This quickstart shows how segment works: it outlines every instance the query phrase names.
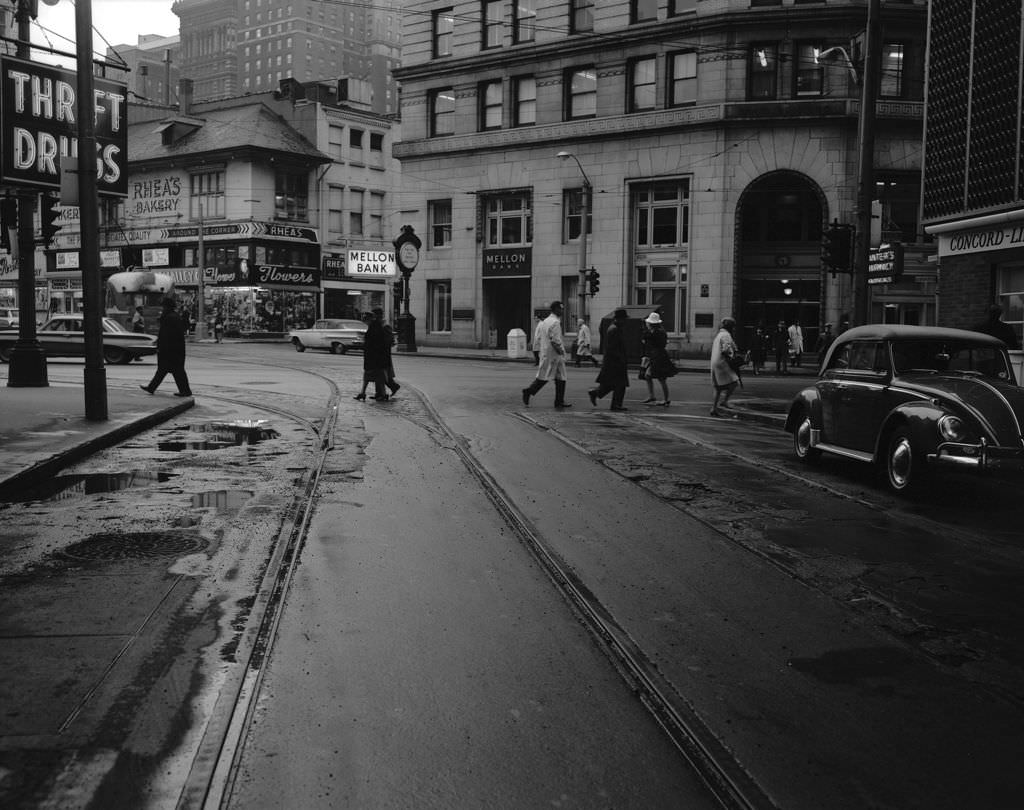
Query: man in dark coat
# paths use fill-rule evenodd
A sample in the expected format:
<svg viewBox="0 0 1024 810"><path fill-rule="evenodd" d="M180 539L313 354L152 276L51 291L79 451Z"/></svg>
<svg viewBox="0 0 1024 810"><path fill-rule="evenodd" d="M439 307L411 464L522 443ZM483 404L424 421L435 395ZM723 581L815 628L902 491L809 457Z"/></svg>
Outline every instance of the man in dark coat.
<svg viewBox="0 0 1024 810"><path fill-rule="evenodd" d="M1001 320L1002 310L999 305L994 304L989 307L987 320L973 327L973 331L979 332L993 336L1003 341L1009 349L1020 349L1021 345L1015 330L1012 326Z"/></svg>
<svg viewBox="0 0 1024 810"><path fill-rule="evenodd" d="M626 411L623 402L626 390L629 385L627 349L623 329L629 315L625 309L618 309L614 311L613 322L606 331L604 338L604 351L600 372L596 380L600 386L587 392L592 403L596 408L597 400L612 392L611 411Z"/></svg>
<svg viewBox="0 0 1024 810"><path fill-rule="evenodd" d="M157 339L157 370L149 385L139 387L152 395L168 373L172 375L178 388L174 395L180 397L193 396L185 369L185 325L176 311L176 302L171 298L164 298L162 304L162 313L160 318Z"/></svg>
<svg viewBox="0 0 1024 810"><path fill-rule="evenodd" d="M375 390L374 400L385 401L389 399L384 387L387 377L387 371L390 360L390 337L384 328L382 316L384 311L377 309L368 321L368 327L364 337L363 363L364 367L364 383L373 382Z"/></svg>

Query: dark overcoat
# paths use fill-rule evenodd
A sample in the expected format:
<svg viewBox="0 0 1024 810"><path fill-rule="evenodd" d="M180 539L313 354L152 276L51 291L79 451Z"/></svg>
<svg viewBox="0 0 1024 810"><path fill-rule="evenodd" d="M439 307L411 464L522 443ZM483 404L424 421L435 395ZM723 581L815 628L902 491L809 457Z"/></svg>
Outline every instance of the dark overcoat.
<svg viewBox="0 0 1024 810"><path fill-rule="evenodd" d="M390 338L381 321L375 319L370 321L364 339L363 363L364 371L375 371L387 369L390 363Z"/></svg>
<svg viewBox="0 0 1024 810"><path fill-rule="evenodd" d="M159 368L169 370L184 368L186 351L185 326L181 318L175 310L165 310L160 317L157 339L157 360Z"/></svg>
<svg viewBox="0 0 1024 810"><path fill-rule="evenodd" d="M604 352L600 371L597 377L597 382L601 385L612 389L629 387L628 358L625 337L621 328L614 321L606 330L604 338Z"/></svg>

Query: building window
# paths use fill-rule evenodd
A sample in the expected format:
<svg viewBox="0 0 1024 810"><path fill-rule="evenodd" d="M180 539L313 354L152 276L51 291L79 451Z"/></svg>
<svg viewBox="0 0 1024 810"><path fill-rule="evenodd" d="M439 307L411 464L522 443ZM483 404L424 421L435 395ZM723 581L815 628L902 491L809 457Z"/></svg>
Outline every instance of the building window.
<svg viewBox="0 0 1024 810"><path fill-rule="evenodd" d="M880 77L880 97L901 98L904 90L903 73L905 50L904 45L899 43L885 43L883 47Z"/></svg>
<svg viewBox="0 0 1024 810"><path fill-rule="evenodd" d="M514 43L532 42L535 38L537 10L536 6L537 0L513 0L513 39Z"/></svg>
<svg viewBox="0 0 1024 810"><path fill-rule="evenodd" d="M636 305L646 307L652 310L660 309L665 329L668 333L683 332L687 321L686 310L687 268L684 263L675 261L636 264L634 271L635 279L633 293Z"/></svg>
<svg viewBox="0 0 1024 810"><path fill-rule="evenodd" d="M480 108L480 123L479 128L483 130L500 129L502 124L503 101L502 80L494 80L481 83L478 93Z"/></svg>
<svg viewBox="0 0 1024 810"><path fill-rule="evenodd" d="M697 0L669 0L667 12L669 17L676 16L689 12L695 11ZM817 0L820 2L824 0Z"/></svg>
<svg viewBox="0 0 1024 810"><path fill-rule="evenodd" d="M563 209L564 213L563 230L563 242L579 241L581 231L583 192L582 188L565 190L563 198ZM587 234L593 234L593 204L592 189L587 189Z"/></svg>
<svg viewBox="0 0 1024 810"><path fill-rule="evenodd" d="M362 162L363 158L363 142L364 132L361 130L349 128L349 157L351 161Z"/></svg>
<svg viewBox="0 0 1024 810"><path fill-rule="evenodd" d="M428 304L427 321L427 331L433 333L451 333L452 297L451 290L452 286L450 280L427 281L427 298Z"/></svg>
<svg viewBox="0 0 1024 810"><path fill-rule="evenodd" d="M277 171L275 178L275 219L293 221L308 221L308 176L304 173L291 173L283 171Z"/></svg>
<svg viewBox="0 0 1024 810"><path fill-rule="evenodd" d="M658 0L630 0L630 23L638 23L652 21L657 19L657 14Z"/></svg>
<svg viewBox="0 0 1024 810"><path fill-rule="evenodd" d="M354 189L350 188L348 193L349 227L348 233L352 236L359 236L363 235L363 221L364 211L363 207L364 193L362 189Z"/></svg>
<svg viewBox="0 0 1024 810"><path fill-rule="evenodd" d="M631 112L635 112L654 109L656 105L656 56L635 59L631 63L629 69L629 81L630 91L629 108Z"/></svg>
<svg viewBox="0 0 1024 810"><path fill-rule="evenodd" d="M382 153L383 151L384 136L382 133L372 132L370 134L370 151L375 152Z"/></svg>
<svg viewBox="0 0 1024 810"><path fill-rule="evenodd" d="M344 128L339 126L330 126L328 132L328 154L336 161L342 161L344 156L343 151L343 138Z"/></svg>
<svg viewBox="0 0 1024 810"><path fill-rule="evenodd" d="M684 180L650 184L637 188L633 195L635 231L635 246L644 248L667 247L679 247L688 244L689 212L689 182Z"/></svg>
<svg viewBox="0 0 1024 810"><path fill-rule="evenodd" d="M194 220L203 220L215 218L224 218L225 212L224 171L216 171L190 175L190 218Z"/></svg>
<svg viewBox="0 0 1024 810"><path fill-rule="evenodd" d="M997 277L997 290L998 302L1003 311L1003 320L1012 326L1020 342L1024 333L1024 264L1017 262L996 265Z"/></svg>
<svg viewBox="0 0 1024 810"><path fill-rule="evenodd" d="M819 55L825 48L820 44L797 43L795 47L794 92L795 97L806 96L821 96L824 92L824 68L819 62Z"/></svg>
<svg viewBox="0 0 1024 810"><path fill-rule="evenodd" d="M454 26L454 17L451 7L433 12L433 54L434 58L450 56L452 52L452 38Z"/></svg>
<svg viewBox="0 0 1024 810"><path fill-rule="evenodd" d="M487 247L516 246L528 245L532 243L532 202L529 194L510 194L488 198L486 204Z"/></svg>
<svg viewBox="0 0 1024 810"><path fill-rule="evenodd" d="M383 238L384 234L383 225L384 218L385 196L383 192L370 192L370 198L369 219L369 236L373 238Z"/></svg>
<svg viewBox="0 0 1024 810"><path fill-rule="evenodd" d="M561 300L563 304L563 332L574 331L581 316L579 312L579 274L575 272L572 276L561 276Z"/></svg>
<svg viewBox="0 0 1024 810"><path fill-rule="evenodd" d="M452 203L450 199L428 201L429 234L428 249L438 249L451 247L452 239Z"/></svg>
<svg viewBox="0 0 1024 810"><path fill-rule="evenodd" d="M533 76L519 77L513 80L514 96L514 126L524 126L536 124L536 104L537 94L536 81Z"/></svg>
<svg viewBox="0 0 1024 810"><path fill-rule="evenodd" d="M454 133L455 103L454 92L452 88L445 88L436 91L432 91L429 97L430 117L430 136L436 136L450 135Z"/></svg>
<svg viewBox="0 0 1024 810"><path fill-rule="evenodd" d="M343 213L344 186L329 185L328 190L328 241L336 241L342 237L344 232Z"/></svg>
<svg viewBox="0 0 1024 810"><path fill-rule="evenodd" d="M566 102L566 118L571 119L590 118L596 116L596 99L597 95L596 78L596 69L592 67L573 69L567 73L565 83L567 91Z"/></svg>
<svg viewBox="0 0 1024 810"><path fill-rule="evenodd" d="M668 92L669 96L668 105L673 107L695 105L697 97L697 53L691 51L671 54L668 57Z"/></svg>
<svg viewBox="0 0 1024 810"><path fill-rule="evenodd" d="M570 33L577 33L592 32L594 25L594 0L571 0Z"/></svg>
<svg viewBox="0 0 1024 810"><path fill-rule="evenodd" d="M503 22L504 0L483 0L482 7L482 49L501 47L503 39Z"/></svg>
<svg viewBox="0 0 1024 810"><path fill-rule="evenodd" d="M752 100L777 99L777 75L778 63L777 46L773 44L756 44L751 46L749 61L749 86L748 97Z"/></svg>

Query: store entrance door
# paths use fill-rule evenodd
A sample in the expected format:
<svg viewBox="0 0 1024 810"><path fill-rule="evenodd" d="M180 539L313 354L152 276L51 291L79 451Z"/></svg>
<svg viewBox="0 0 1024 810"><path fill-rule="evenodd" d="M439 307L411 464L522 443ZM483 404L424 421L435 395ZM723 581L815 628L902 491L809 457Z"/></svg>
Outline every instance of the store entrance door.
<svg viewBox="0 0 1024 810"><path fill-rule="evenodd" d="M528 341L532 335L532 317L530 307L531 286L529 276L520 278L484 278L483 283L484 315L483 320L483 331L486 346L498 349L507 349L507 333L514 328L522 329L527 335Z"/></svg>

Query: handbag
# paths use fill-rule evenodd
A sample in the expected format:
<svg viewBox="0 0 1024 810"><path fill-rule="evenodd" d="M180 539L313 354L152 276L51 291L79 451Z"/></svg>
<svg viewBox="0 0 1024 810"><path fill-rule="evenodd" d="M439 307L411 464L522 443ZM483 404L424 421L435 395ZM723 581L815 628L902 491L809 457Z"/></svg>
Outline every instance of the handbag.
<svg viewBox="0 0 1024 810"><path fill-rule="evenodd" d="M727 363L732 370L738 373L746 363L746 359L742 357L733 355L727 357Z"/></svg>
<svg viewBox="0 0 1024 810"><path fill-rule="evenodd" d="M641 362L638 374L638 379L643 380L647 379L647 375L650 365L650 358L645 356L641 360Z"/></svg>

